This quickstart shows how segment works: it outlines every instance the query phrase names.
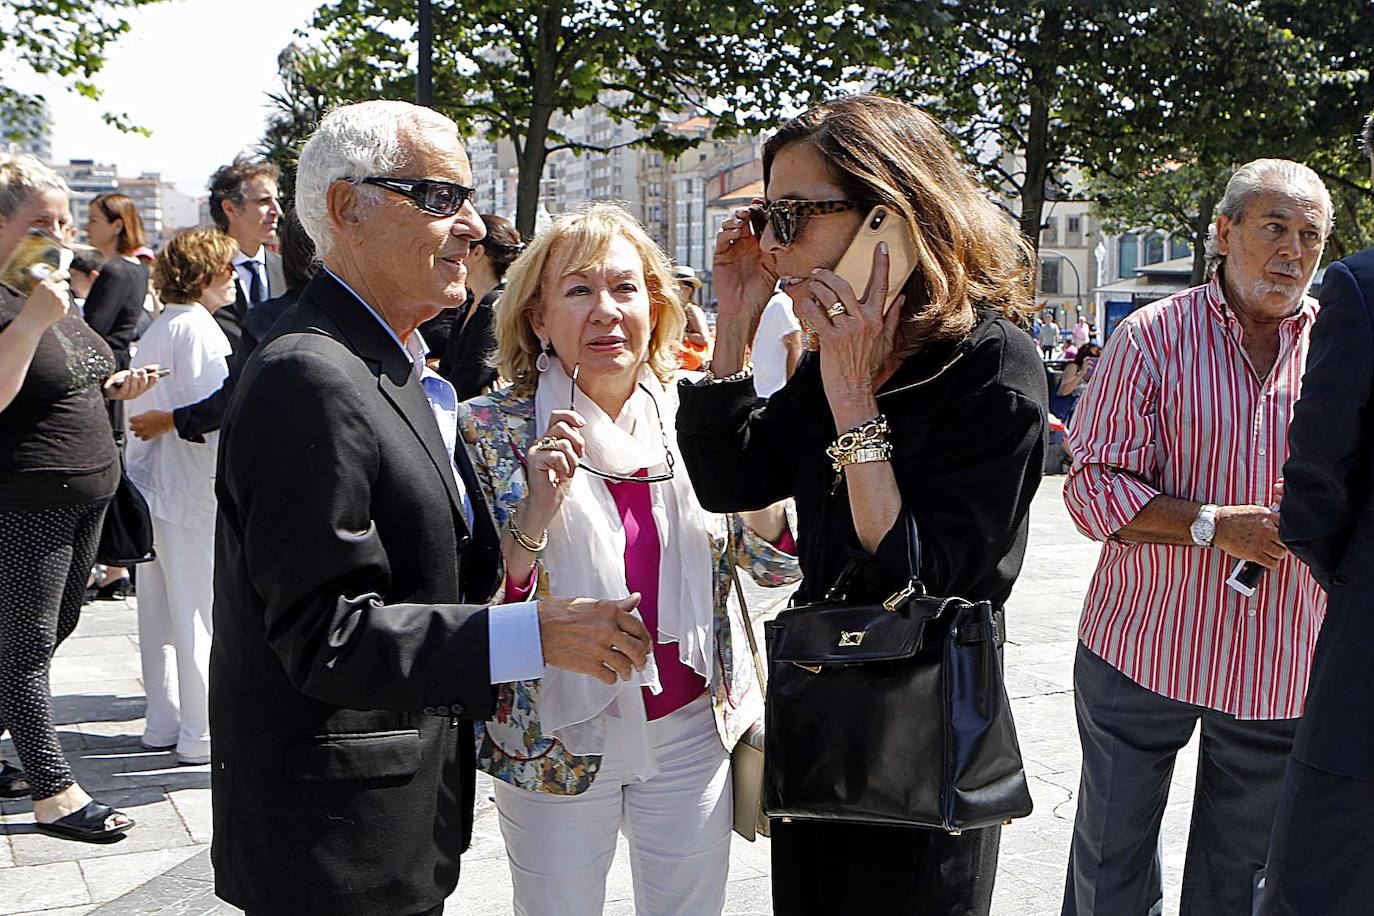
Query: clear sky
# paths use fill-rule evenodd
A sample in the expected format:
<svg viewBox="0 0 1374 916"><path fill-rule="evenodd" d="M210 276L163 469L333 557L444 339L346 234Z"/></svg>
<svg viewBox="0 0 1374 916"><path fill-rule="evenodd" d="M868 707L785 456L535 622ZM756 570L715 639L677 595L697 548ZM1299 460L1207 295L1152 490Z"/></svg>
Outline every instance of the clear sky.
<svg viewBox="0 0 1374 916"><path fill-rule="evenodd" d="M133 29L108 50L107 63L95 80L105 93L100 102L92 102L64 90L59 83L32 76L14 79L15 88L28 92L41 91L48 99L53 117L53 158L61 164L75 157L118 165L121 174L136 175L151 170L176 183L180 191L195 196L202 196L210 172L260 140L269 106L265 93L277 87L276 57L293 39L293 30L306 26L321 0L170 0L130 11L126 16ZM105 110L127 113L133 122L151 130L153 136L127 135L101 122Z"/></svg>

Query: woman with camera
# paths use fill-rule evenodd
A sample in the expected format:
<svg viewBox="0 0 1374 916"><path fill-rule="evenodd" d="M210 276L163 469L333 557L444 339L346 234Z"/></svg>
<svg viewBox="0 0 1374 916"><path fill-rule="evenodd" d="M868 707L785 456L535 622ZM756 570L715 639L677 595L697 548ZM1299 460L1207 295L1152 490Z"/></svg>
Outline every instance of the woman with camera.
<svg viewBox="0 0 1374 916"><path fill-rule="evenodd" d="M34 281L28 296L0 283L0 734L8 727L24 769L0 758L0 798L32 797L39 830L77 840L106 841L134 825L128 816L92 799L76 781L59 743L53 720L48 674L54 651L76 627L106 508L118 486L121 467L104 402L138 396L156 381L156 368L117 371L111 348L75 313L64 273L58 272ZM70 214L66 185L57 174L30 156L0 156L0 264L9 264L20 246L45 239L58 246Z"/></svg>

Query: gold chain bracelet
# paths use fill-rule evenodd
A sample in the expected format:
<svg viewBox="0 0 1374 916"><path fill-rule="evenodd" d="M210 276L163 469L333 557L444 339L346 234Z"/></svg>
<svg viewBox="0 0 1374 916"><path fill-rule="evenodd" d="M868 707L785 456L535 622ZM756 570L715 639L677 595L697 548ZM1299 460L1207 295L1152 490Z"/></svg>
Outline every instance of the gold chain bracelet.
<svg viewBox="0 0 1374 916"><path fill-rule="evenodd" d="M868 446L850 451L836 461L836 471L853 464L889 461L892 455L892 448L890 444L884 443L880 445Z"/></svg>
<svg viewBox="0 0 1374 916"><path fill-rule="evenodd" d="M704 384L714 384L735 382L750 378L755 374L752 364L747 364L734 373L721 377L716 376L711 365L707 363L704 376L700 381Z"/></svg>
<svg viewBox="0 0 1374 916"><path fill-rule="evenodd" d="M884 457L863 459L869 461L890 459L892 448L887 438L890 431L890 425L886 417L881 415L851 429L837 437L834 443L826 448L826 454L831 460L837 475L846 464L856 463L852 456L859 452L876 449L885 451Z"/></svg>
<svg viewBox="0 0 1374 916"><path fill-rule="evenodd" d="M519 547L533 554L538 554L546 548L548 541L548 532L546 528L540 539L536 541L528 536L517 524L512 516L507 522L509 532Z"/></svg>

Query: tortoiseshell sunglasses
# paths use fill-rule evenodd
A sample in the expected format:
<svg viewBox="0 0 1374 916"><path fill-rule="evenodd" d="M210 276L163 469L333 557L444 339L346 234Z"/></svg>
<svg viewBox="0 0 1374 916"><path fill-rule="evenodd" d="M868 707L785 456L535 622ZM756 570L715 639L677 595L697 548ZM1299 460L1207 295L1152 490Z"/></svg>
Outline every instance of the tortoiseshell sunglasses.
<svg viewBox="0 0 1374 916"><path fill-rule="evenodd" d="M809 200L781 199L765 205L759 204L750 207L749 216L755 236L761 238L765 228L771 224L778 243L785 247L792 245L807 218L852 210L864 206L864 202L852 200Z"/></svg>

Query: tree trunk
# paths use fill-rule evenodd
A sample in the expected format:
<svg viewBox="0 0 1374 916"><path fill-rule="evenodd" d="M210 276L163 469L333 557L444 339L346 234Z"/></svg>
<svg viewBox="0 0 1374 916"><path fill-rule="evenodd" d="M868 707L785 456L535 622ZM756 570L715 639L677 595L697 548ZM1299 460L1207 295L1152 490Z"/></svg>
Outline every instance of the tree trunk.
<svg viewBox="0 0 1374 916"><path fill-rule="evenodd" d="M555 74L559 65L559 41L562 25L562 4L553 4L541 8L533 57L535 72L530 75L533 81L533 99L522 147L519 142L517 198L516 229L527 240L534 235L543 172L547 157L549 125L556 108Z"/></svg>
<svg viewBox="0 0 1374 916"><path fill-rule="evenodd" d="M1199 199L1198 215L1194 223L1193 238L1193 261L1190 285L1195 286L1202 284L1206 278L1206 269L1205 248L1217 200L1214 192L1208 191L1202 193Z"/></svg>
<svg viewBox="0 0 1374 916"><path fill-rule="evenodd" d="M1038 253L1040 241L1042 215L1049 175L1049 126L1050 115L1048 99L1038 94L1031 98L1029 120L1024 153L1025 175L1021 191L1020 230Z"/></svg>
<svg viewBox="0 0 1374 916"><path fill-rule="evenodd" d="M516 228L523 239L530 239L534 236L540 198L542 175L547 157L546 139L548 130L548 116L537 130L532 117L518 160L518 170Z"/></svg>

